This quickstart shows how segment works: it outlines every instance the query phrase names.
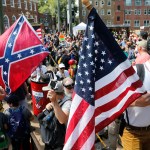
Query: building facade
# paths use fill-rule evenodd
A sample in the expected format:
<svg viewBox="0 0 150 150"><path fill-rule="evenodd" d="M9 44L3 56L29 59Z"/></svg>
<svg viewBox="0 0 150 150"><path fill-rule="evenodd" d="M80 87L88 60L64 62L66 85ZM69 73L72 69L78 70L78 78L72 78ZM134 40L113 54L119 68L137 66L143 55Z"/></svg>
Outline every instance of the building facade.
<svg viewBox="0 0 150 150"><path fill-rule="evenodd" d="M149 30L150 22L150 0L91 0L92 5L96 8L98 13L106 25L110 26L111 25L125 25L130 26L131 31L132 30L136 30L140 29L141 26L143 26ZM79 6L79 17L80 22L85 22L86 24L86 20L88 13L86 9L82 4L80 1Z"/></svg>
<svg viewBox="0 0 150 150"><path fill-rule="evenodd" d="M90 0L90 3L96 8L97 12L100 16L106 25L110 25L114 24L114 4L115 0ZM87 19L88 13L88 12L84 5L83 5L81 1L79 1L79 18L80 22L85 22L85 24Z"/></svg>
<svg viewBox="0 0 150 150"><path fill-rule="evenodd" d="M131 30L137 30L142 26L148 29L150 25L150 0L123 0L125 1L116 0L115 7L115 24L122 24L129 25Z"/></svg>
<svg viewBox="0 0 150 150"><path fill-rule="evenodd" d="M4 9L0 10L1 12L2 10L3 18L3 22L4 30L8 29L16 20L17 19L18 19L21 14L24 14L30 22L38 23L38 0L2 0L2 8Z"/></svg>

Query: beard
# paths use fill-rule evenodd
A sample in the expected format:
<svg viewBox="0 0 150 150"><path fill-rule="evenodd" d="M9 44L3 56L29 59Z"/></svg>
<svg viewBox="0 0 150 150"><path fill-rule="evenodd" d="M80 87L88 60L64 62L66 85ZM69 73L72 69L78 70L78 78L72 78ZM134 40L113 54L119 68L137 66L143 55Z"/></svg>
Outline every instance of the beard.
<svg viewBox="0 0 150 150"><path fill-rule="evenodd" d="M72 98L72 93L68 92L65 88L64 92L65 90L65 95L69 97L70 98Z"/></svg>

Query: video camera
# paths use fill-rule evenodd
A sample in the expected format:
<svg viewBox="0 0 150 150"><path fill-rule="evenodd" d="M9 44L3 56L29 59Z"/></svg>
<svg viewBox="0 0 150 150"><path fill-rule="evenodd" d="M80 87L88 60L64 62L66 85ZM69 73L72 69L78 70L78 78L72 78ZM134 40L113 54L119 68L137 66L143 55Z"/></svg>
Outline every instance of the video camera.
<svg viewBox="0 0 150 150"><path fill-rule="evenodd" d="M58 89L57 85L57 81L52 80L51 79L50 84L51 89L56 90Z"/></svg>

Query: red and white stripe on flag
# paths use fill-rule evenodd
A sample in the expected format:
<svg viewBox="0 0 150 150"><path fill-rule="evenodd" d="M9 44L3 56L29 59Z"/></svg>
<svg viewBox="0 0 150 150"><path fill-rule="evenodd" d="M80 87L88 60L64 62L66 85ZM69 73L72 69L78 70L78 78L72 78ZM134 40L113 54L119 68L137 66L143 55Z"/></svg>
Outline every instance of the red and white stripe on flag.
<svg viewBox="0 0 150 150"><path fill-rule="evenodd" d="M90 150L94 149L94 146L95 138L92 137L95 137L95 119L94 115L95 111L95 107L86 102L84 99L77 94L75 93L74 95L70 113L69 118L66 135L66 140L64 148L64 150L75 150L76 148L82 150Z"/></svg>
<svg viewBox="0 0 150 150"><path fill-rule="evenodd" d="M39 27L36 31L37 34L40 40L42 40L42 29L40 28Z"/></svg>

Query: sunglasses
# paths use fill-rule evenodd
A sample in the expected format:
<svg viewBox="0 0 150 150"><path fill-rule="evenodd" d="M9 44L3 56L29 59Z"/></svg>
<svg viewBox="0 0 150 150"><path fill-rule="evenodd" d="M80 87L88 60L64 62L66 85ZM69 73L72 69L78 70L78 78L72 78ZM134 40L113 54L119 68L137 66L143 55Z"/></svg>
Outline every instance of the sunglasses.
<svg viewBox="0 0 150 150"><path fill-rule="evenodd" d="M69 84L71 85L64 85L65 88L69 89L73 89L74 88L74 84Z"/></svg>
<svg viewBox="0 0 150 150"><path fill-rule="evenodd" d="M60 68L62 70L66 68Z"/></svg>

